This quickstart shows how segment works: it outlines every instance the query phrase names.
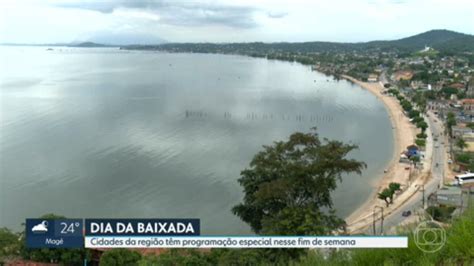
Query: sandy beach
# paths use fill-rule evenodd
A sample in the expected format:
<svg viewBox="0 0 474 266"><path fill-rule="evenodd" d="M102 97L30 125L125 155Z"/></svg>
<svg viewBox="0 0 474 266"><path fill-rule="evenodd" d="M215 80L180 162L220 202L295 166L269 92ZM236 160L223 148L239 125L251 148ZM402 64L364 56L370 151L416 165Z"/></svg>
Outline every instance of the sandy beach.
<svg viewBox="0 0 474 266"><path fill-rule="evenodd" d="M372 212L375 206L383 206L385 209L385 203L381 200L377 198L377 193L387 187L389 183L394 182L402 184L402 189L408 190L409 181L412 183L421 176L421 173L412 173L410 178L411 170L407 170L408 164L399 163L399 157L401 152L405 150L407 146L413 144L416 137L417 132L416 128L403 113L403 110L398 101L395 97L382 94L383 88L382 84L378 83L371 83L363 82L348 76L342 76L346 79L373 93L376 97L380 99L385 106L389 114L394 132L394 147L393 156L385 171L375 184L367 184L374 187L374 191L367 201L350 215L346 219L349 232L355 232L360 228L371 222ZM410 191L401 193L400 197L404 196L409 197ZM393 204L390 208L395 208L397 204ZM402 199L397 202L402 202Z"/></svg>

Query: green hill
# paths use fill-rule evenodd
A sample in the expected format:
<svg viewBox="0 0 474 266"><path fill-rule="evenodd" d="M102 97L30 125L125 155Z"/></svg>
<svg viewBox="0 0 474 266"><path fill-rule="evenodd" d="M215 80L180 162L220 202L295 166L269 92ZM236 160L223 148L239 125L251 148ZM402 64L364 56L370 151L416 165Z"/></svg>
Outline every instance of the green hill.
<svg viewBox="0 0 474 266"><path fill-rule="evenodd" d="M365 43L369 46L385 48L391 47L403 50L416 51L423 49L426 45L442 52L474 52L474 36L447 30L432 30L427 32L426 32L398 40L390 41L378 41Z"/></svg>
<svg viewBox="0 0 474 266"><path fill-rule="evenodd" d="M433 48L441 52L454 53L474 52L474 36L447 30L432 30L427 32L398 40L384 41L375 41L355 43L321 42L320 41L312 42L288 43L289 42L269 43L258 42L244 43L223 43L219 44L213 43L169 43L158 45L134 45L122 47L126 49L141 49L164 50L180 52L219 53L256 54L262 54L278 52L287 53L309 53L332 52L363 51L375 51L379 50L388 51L392 51L415 52L423 49L425 45Z"/></svg>

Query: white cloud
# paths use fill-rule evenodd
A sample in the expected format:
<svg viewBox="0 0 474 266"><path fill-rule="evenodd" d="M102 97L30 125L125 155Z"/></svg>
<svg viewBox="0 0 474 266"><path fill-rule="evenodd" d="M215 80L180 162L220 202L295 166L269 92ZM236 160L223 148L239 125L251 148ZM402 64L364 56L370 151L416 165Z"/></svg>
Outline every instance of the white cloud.
<svg viewBox="0 0 474 266"><path fill-rule="evenodd" d="M43 1L35 0L19 1L7 0L0 2L0 42L32 42L37 43L74 41L100 34L148 35L172 41L182 42L189 41L193 42L204 41L218 42L243 41L310 41L314 40L335 41L364 41L376 39L394 39L429 30L443 28L473 34L472 11L474 7L474 1L468 0L352 0L348 1L338 0L326 1L240 0L229 1L219 0L176 1L164 0L142 0L138 1L122 0L94 1Z"/></svg>

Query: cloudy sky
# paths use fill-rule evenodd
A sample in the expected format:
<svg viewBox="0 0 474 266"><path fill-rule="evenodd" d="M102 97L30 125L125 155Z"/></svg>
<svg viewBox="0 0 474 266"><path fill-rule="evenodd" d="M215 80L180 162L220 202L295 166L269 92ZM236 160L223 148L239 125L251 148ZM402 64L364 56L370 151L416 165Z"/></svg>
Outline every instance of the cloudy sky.
<svg viewBox="0 0 474 266"><path fill-rule="evenodd" d="M94 41L106 43L154 43L165 40L171 42L237 42L260 41L268 42L283 41L347 41L354 42L381 39L397 39L432 29L448 29L470 34L474 34L474 0L285 0L215 0L211 1L199 0L174 1L168 0L59 0L0 0L0 43L48 43L82 41Z"/></svg>

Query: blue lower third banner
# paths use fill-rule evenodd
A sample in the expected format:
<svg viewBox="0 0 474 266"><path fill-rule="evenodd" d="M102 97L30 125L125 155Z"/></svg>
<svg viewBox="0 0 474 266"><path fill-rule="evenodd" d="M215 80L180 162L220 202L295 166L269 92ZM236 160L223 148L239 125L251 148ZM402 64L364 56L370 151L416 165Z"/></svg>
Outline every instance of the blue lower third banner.
<svg viewBox="0 0 474 266"><path fill-rule="evenodd" d="M26 244L28 248L84 248L83 223L83 219L26 219Z"/></svg>
<svg viewBox="0 0 474 266"><path fill-rule="evenodd" d="M142 236L86 236L85 241L86 248L207 248L306 248L407 248L408 244L408 237L404 236L304 236L170 236L166 237Z"/></svg>
<svg viewBox="0 0 474 266"><path fill-rule="evenodd" d="M200 219L85 219L85 235L88 236L196 236L200 235Z"/></svg>

